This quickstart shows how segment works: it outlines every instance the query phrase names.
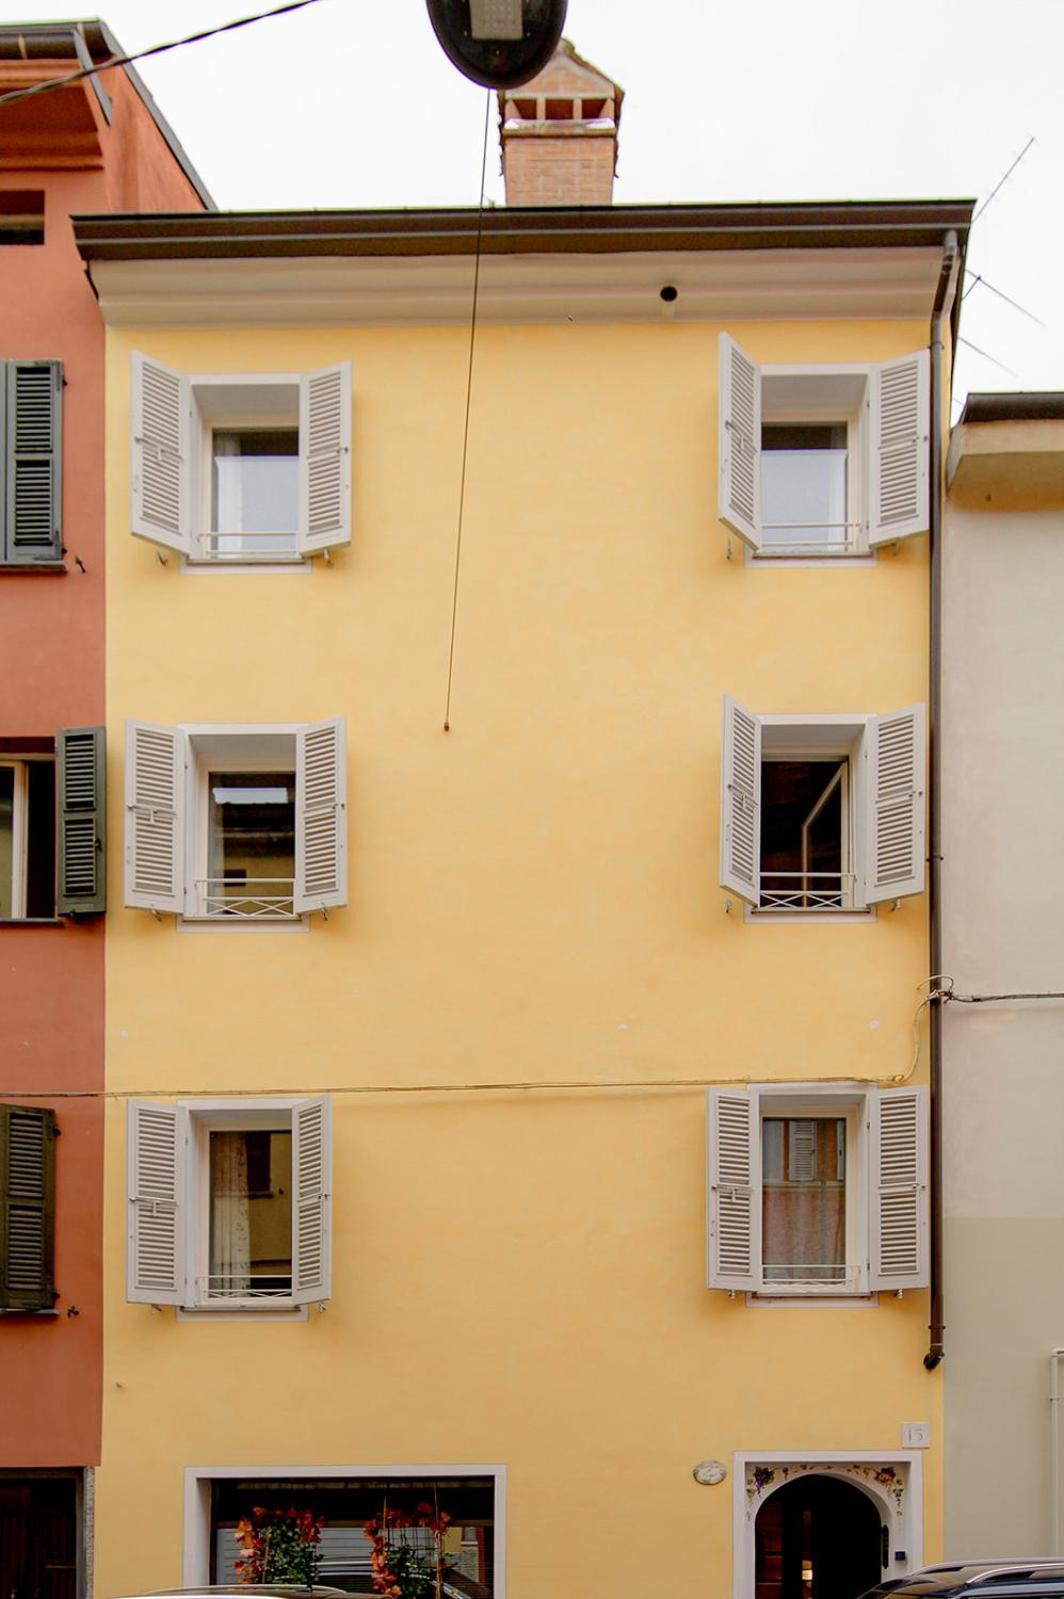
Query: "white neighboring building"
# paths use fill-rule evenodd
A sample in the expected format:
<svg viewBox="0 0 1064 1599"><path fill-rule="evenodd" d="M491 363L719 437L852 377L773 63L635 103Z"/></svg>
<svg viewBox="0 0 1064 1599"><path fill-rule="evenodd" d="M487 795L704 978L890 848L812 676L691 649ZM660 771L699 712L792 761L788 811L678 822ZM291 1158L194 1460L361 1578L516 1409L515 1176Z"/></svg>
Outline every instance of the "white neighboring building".
<svg viewBox="0 0 1064 1599"><path fill-rule="evenodd" d="M982 996L1064 990L1064 393L970 395L949 449L943 580L943 965L958 995ZM949 1557L1062 1553L1064 1427L1050 1402L1055 1350L1064 1351L1064 1000L1018 999L946 1004L943 1025L946 1364L945 1555Z"/></svg>

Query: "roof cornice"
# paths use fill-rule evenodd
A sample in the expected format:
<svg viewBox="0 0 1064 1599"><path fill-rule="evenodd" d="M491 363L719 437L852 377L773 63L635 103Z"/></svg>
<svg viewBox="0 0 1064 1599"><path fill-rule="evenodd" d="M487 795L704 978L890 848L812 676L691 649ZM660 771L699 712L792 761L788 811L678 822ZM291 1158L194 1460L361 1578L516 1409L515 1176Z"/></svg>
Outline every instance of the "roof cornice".
<svg viewBox="0 0 1064 1599"><path fill-rule="evenodd" d="M517 209L492 207L479 218L476 208L447 209L99 215L74 218L75 238L87 262L144 260L340 256L429 256L473 254L480 224L482 254L599 254L629 252L927 249L940 247L947 230L954 229L964 247L974 202L965 200L724 205L663 205Z"/></svg>

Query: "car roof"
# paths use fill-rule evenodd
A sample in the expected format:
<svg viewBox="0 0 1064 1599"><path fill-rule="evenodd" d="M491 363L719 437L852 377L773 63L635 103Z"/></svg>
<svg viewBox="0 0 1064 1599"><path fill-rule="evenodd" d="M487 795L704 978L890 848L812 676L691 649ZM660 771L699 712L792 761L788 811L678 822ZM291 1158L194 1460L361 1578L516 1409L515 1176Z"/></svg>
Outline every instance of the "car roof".
<svg viewBox="0 0 1064 1599"><path fill-rule="evenodd" d="M1055 1596L1064 1599L1064 1557L1027 1558L1000 1560L965 1561L928 1567L899 1580L891 1580L870 1591L872 1595L891 1595L895 1599L946 1599L950 1596L1002 1595Z"/></svg>

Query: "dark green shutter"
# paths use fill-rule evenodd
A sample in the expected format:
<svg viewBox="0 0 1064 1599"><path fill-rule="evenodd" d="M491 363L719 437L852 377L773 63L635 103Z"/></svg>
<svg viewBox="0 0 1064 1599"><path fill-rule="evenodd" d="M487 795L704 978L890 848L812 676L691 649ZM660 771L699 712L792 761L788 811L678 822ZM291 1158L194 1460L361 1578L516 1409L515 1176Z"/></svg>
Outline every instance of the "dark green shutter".
<svg viewBox="0 0 1064 1599"><path fill-rule="evenodd" d="M61 513L62 475L61 434L62 366L54 361L10 361L6 363L5 493L4 498L4 562L15 565L31 565L62 560Z"/></svg>
<svg viewBox="0 0 1064 1599"><path fill-rule="evenodd" d="M51 1109L0 1104L0 1310L52 1310L54 1303L54 1241L55 1115Z"/></svg>
<svg viewBox="0 0 1064 1599"><path fill-rule="evenodd" d="M106 883L106 772L105 729L101 727L60 729L57 741L57 805L58 871L57 909L60 914L97 914L105 911Z"/></svg>

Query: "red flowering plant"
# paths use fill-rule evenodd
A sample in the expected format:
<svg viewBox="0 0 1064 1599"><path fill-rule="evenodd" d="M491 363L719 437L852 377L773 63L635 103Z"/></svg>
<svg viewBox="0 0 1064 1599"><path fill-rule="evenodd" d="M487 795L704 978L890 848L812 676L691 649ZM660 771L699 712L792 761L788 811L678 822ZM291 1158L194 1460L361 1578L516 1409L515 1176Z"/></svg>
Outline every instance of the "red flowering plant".
<svg viewBox="0 0 1064 1599"><path fill-rule="evenodd" d="M324 1520L308 1510L298 1510L294 1507L284 1510L255 1507L250 1518L242 1518L236 1526L236 1539L243 1553L234 1566L239 1584L291 1583L308 1586L314 1585L320 1560L320 1539Z"/></svg>
<svg viewBox="0 0 1064 1599"><path fill-rule="evenodd" d="M371 1543L372 1588L383 1599L441 1599L444 1572L442 1538L452 1517L428 1503L419 1503L413 1513L396 1510L385 1503L380 1514L366 1523L365 1532ZM415 1529L426 1529L430 1535L430 1545L412 1535Z"/></svg>

